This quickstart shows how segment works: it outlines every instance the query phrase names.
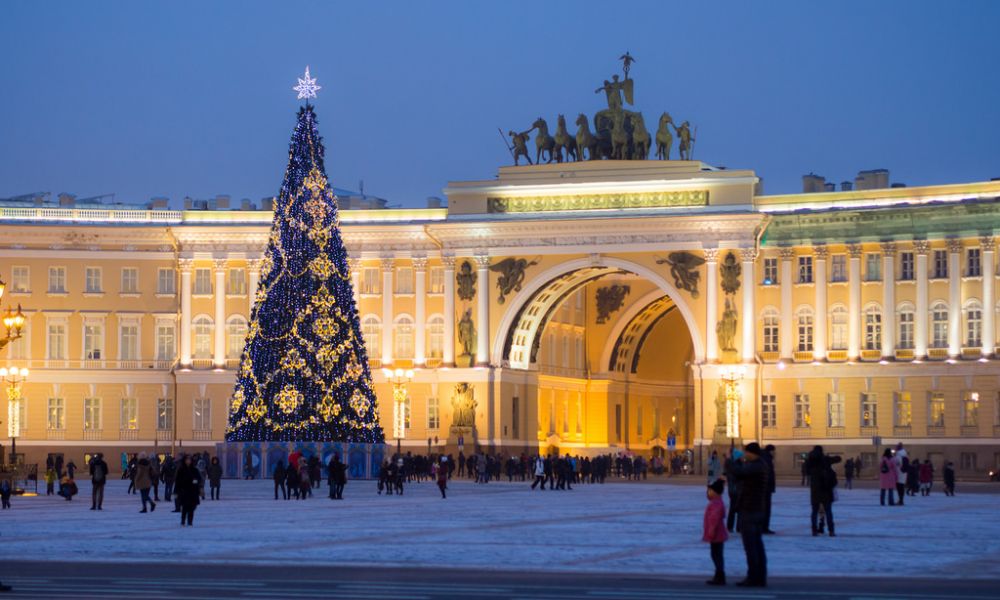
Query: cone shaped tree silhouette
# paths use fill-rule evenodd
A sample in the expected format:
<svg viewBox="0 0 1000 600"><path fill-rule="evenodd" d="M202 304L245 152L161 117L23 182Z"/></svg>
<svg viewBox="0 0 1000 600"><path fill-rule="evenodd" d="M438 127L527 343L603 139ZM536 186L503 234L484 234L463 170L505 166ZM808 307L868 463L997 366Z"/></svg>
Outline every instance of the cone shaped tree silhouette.
<svg viewBox="0 0 1000 600"><path fill-rule="evenodd" d="M231 404L226 441L338 441L376 443L384 440L348 268L347 255L340 232L337 202L325 174L322 144L313 107L308 104L300 110L290 146L288 166L276 205L267 247L261 262L261 274Z"/></svg>

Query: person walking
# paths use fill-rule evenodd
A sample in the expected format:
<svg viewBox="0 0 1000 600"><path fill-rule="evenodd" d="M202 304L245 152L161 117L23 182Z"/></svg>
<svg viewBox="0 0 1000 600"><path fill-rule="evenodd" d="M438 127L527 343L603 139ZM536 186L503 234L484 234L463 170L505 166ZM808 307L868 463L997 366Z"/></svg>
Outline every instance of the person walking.
<svg viewBox="0 0 1000 600"><path fill-rule="evenodd" d="M945 462L945 465L943 471L943 480L945 488L945 492L946 496L955 496L955 473L952 461Z"/></svg>
<svg viewBox="0 0 1000 600"><path fill-rule="evenodd" d="M150 496L150 490L152 486L151 475L151 466L149 461L145 452L139 454L138 460L136 464L135 486L139 491L141 497L142 507L141 513L145 513L155 511L156 505ZM147 512L147 504L151 506Z"/></svg>
<svg viewBox="0 0 1000 600"><path fill-rule="evenodd" d="M821 508L825 516L825 521L830 537L836 537L832 509L837 481L832 465L841 461L841 457L824 455L822 446L816 444L806 459L807 472L809 476L810 484L811 516L812 535L817 536L823 532L817 522L818 514Z"/></svg>
<svg viewBox="0 0 1000 600"><path fill-rule="evenodd" d="M534 490L537 485L541 484L541 490L545 490L545 482L546 478L545 471L545 462L540 456L536 456L534 463L534 473L535 479L530 488Z"/></svg>
<svg viewBox="0 0 1000 600"><path fill-rule="evenodd" d="M204 485L200 471L195 467L191 456L186 454L177 472L175 486L176 495L181 508L181 525L193 526L193 515L199 503Z"/></svg>
<svg viewBox="0 0 1000 600"><path fill-rule="evenodd" d="M741 535L747 562L747 577L736 585L743 587L767 587L767 565L766 554L762 538L766 515L766 500L769 486L767 466L761 458L762 450L758 443L752 442L744 446L744 457L733 464L733 478L740 483L739 506Z"/></svg>
<svg viewBox="0 0 1000 600"><path fill-rule="evenodd" d="M897 473L891 449L886 448L880 461L879 470L880 496L880 505L886 506L886 497L888 494L888 502L889 506L895 506L894 495L896 489Z"/></svg>
<svg viewBox="0 0 1000 600"><path fill-rule="evenodd" d="M0 505L2 505L2 509L11 509L11 504L10 500L13 492L13 487L10 479L5 478L0 481Z"/></svg>
<svg viewBox="0 0 1000 600"><path fill-rule="evenodd" d="M854 475L854 459L849 457L845 464L844 468L845 486L846 489L852 489L852 483Z"/></svg>
<svg viewBox="0 0 1000 600"><path fill-rule="evenodd" d="M449 471L448 464L448 456L442 456L439 464L436 465L437 469L437 484L443 499L446 499L446 494L448 475Z"/></svg>
<svg viewBox="0 0 1000 600"><path fill-rule="evenodd" d="M210 498L213 500L220 500L221 479L223 474L223 470L218 457L212 457L209 465L207 469L207 475L210 487Z"/></svg>
<svg viewBox="0 0 1000 600"><path fill-rule="evenodd" d="M274 499L279 500L279 488L283 499L288 500L288 490L286 486L286 473L283 461L279 460L276 465L273 471L272 476L274 484Z"/></svg>
<svg viewBox="0 0 1000 600"><path fill-rule="evenodd" d="M728 539L728 534L724 523L726 508L722 499L722 495L725 485L725 480L717 479L707 486L707 494L708 503L705 509L703 520L703 542L710 543L710 554L715 568L714 577L705 583L709 585L726 585L724 559L724 544Z"/></svg>
<svg viewBox="0 0 1000 600"><path fill-rule="evenodd" d="M108 471L108 464L104 461L102 453L98 453L90 460L89 471L92 483L92 506L90 510L103 510L102 506L104 497L104 491L106 483Z"/></svg>

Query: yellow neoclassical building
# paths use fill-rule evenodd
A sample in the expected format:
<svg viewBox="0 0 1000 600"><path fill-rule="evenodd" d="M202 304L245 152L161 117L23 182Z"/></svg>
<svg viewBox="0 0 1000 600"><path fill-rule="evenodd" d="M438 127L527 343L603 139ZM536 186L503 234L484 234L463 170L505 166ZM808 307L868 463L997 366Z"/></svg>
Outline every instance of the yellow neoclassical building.
<svg viewBox="0 0 1000 600"><path fill-rule="evenodd" d="M818 442L833 452L874 461L876 445L903 441L917 457L953 461L961 474L972 477L1000 463L1000 369L997 362L996 232L1000 229L1000 181L910 188L873 184L839 192L806 177L807 194L766 196L753 171L718 169L697 161L604 161L501 168L496 179L450 183L446 208L343 210L341 219L366 347L371 360L387 442L413 451L456 447L456 414L472 421L473 444L503 452L555 450L577 454L685 451L699 464L712 448L752 440L775 444L778 469L792 472L802 452ZM30 368L20 401L7 403L3 442L33 463L60 453L79 462L87 455L160 448L211 450L224 436L230 399L272 211L191 204L182 211L167 210L162 201L143 206L94 205L63 196L57 204L42 198L0 202L0 275L7 283L4 302L20 303L28 320L22 338L5 349L2 364ZM403 403L395 403L383 367L416 369Z"/></svg>

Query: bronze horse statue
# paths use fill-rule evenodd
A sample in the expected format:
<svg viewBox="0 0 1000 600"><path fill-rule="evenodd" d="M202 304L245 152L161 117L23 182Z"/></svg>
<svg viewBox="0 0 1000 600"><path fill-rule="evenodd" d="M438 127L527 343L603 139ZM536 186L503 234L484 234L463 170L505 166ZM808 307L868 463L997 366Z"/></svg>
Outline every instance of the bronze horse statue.
<svg viewBox="0 0 1000 600"><path fill-rule="evenodd" d="M560 114L557 120L557 127L554 139L556 151L556 158L557 162L562 162L562 153L565 149L565 158L568 163L570 160L577 161L581 160L577 152L577 142L575 138L570 136L566 128L566 121L564 115Z"/></svg>
<svg viewBox="0 0 1000 600"><path fill-rule="evenodd" d="M588 117L581 112L576 120L578 127L576 135L576 143L578 160L584 160L584 151L586 148L587 154L587 160L595 160L599 158L598 149L598 139L590 132Z"/></svg>
<svg viewBox="0 0 1000 600"><path fill-rule="evenodd" d="M631 159L636 160L644 160L648 158L651 145L651 137L644 123L644 119L640 111L631 116L633 129L632 134L632 150Z"/></svg>
<svg viewBox="0 0 1000 600"><path fill-rule="evenodd" d="M670 153L673 141L673 136L669 129L673 124L672 118L668 113L664 112L659 119L659 124L656 136L656 155L659 160L669 160Z"/></svg>
<svg viewBox="0 0 1000 600"><path fill-rule="evenodd" d="M535 137L536 151L536 164L540 164L543 153L548 151L548 158L547 163L551 163L555 156L555 140L549 133L547 123L543 118L539 117L533 124L533 129L538 129Z"/></svg>
<svg viewBox="0 0 1000 600"><path fill-rule="evenodd" d="M613 125L611 131L611 143L612 145L611 158L617 160L626 160L630 158L629 135L625 127L624 120L624 113L618 112L613 117Z"/></svg>

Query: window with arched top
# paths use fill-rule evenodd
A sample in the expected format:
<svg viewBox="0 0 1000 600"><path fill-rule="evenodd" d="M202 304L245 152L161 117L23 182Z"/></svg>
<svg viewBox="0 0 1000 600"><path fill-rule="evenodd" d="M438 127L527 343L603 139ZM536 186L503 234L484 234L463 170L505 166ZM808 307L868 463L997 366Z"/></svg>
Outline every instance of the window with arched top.
<svg viewBox="0 0 1000 600"><path fill-rule="evenodd" d="M982 306L978 300L971 300L965 305L966 346L972 348L981 346L982 342Z"/></svg>
<svg viewBox="0 0 1000 600"><path fill-rule="evenodd" d="M394 321L394 358L401 359L412 359L414 355L414 320L408 315L401 315Z"/></svg>
<svg viewBox="0 0 1000 600"><path fill-rule="evenodd" d="M949 317L947 304L943 302L935 302L931 308L931 346L934 348L948 348L948 323Z"/></svg>
<svg viewBox="0 0 1000 600"><path fill-rule="evenodd" d="M226 329L226 355L227 359L240 359L248 332L248 325L246 319L240 315L234 315L227 320Z"/></svg>
<svg viewBox="0 0 1000 600"><path fill-rule="evenodd" d="M427 358L439 359L442 358L445 335L444 331L445 325L444 317L441 315L433 315L428 319L427 326Z"/></svg>
<svg viewBox="0 0 1000 600"><path fill-rule="evenodd" d="M366 349L369 358L378 358L380 354L381 323L378 317L371 315L366 315L361 322L362 335Z"/></svg>
<svg viewBox="0 0 1000 600"><path fill-rule="evenodd" d="M848 345L848 311L843 305L836 305L830 311L829 317L830 335L830 342L829 346L831 350L846 350Z"/></svg>
<svg viewBox="0 0 1000 600"><path fill-rule="evenodd" d="M882 341L882 314L881 307L875 304L866 307L863 315L864 321L864 348L867 350L880 350Z"/></svg>
<svg viewBox="0 0 1000 600"><path fill-rule="evenodd" d="M813 310L808 307L802 307L796 312L797 334L797 352L811 352L813 349L813 339L814 319Z"/></svg>
<svg viewBox="0 0 1000 600"><path fill-rule="evenodd" d="M770 307L765 309L762 315L763 339L762 347L764 352L778 352L779 344L779 325L780 317L777 309Z"/></svg>
<svg viewBox="0 0 1000 600"><path fill-rule="evenodd" d="M193 358L198 359L208 359L212 358L213 350L213 339L214 323L212 318L205 315L200 315L193 320Z"/></svg>
<svg viewBox="0 0 1000 600"><path fill-rule="evenodd" d="M904 303L899 306L897 310L897 326L898 330L897 341L897 349L909 350L914 348L914 336L915 314L912 304Z"/></svg>

